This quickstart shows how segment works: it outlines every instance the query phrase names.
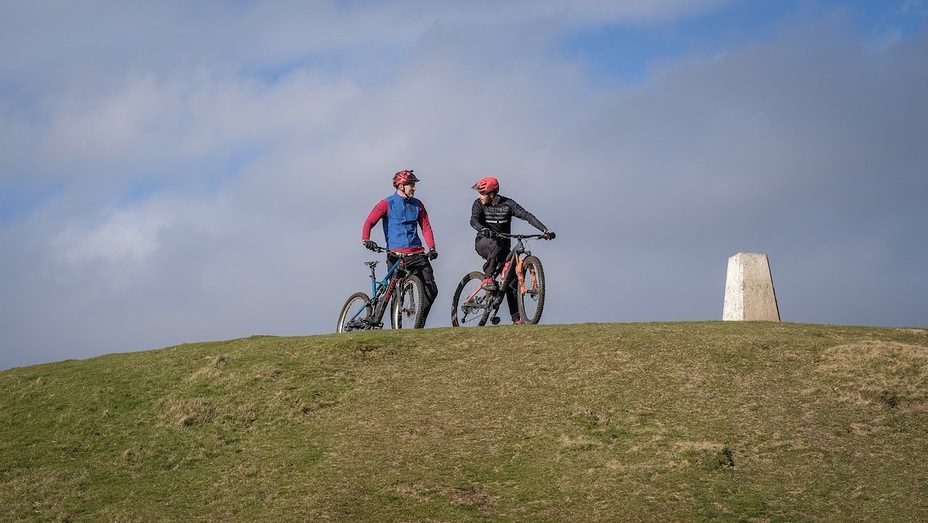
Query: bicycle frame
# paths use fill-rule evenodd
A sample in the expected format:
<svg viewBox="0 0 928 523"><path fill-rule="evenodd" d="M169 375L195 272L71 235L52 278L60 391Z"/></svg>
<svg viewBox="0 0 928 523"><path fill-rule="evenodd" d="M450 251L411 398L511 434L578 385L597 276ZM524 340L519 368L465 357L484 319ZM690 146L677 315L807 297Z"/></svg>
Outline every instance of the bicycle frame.
<svg viewBox="0 0 928 523"><path fill-rule="evenodd" d="M373 313L372 318L374 322L382 327L381 319L386 309L386 305L392 297L399 279L398 274L404 258L400 257L387 272L382 280L377 280L375 273L375 268L379 261L367 262L371 272L371 298Z"/></svg>
<svg viewBox="0 0 928 523"><path fill-rule="evenodd" d="M493 293L493 299L490 304L491 311L497 310L501 305L507 291L509 285L513 282L513 278L517 279L519 283L519 292L524 294L526 291L522 267L523 255L527 256L531 255L531 251L524 244L523 240L528 239L541 238L543 235L508 235L503 233L499 233L499 237L515 239L518 240L507 256L501 272L503 276L502 282L498 289ZM466 301L472 300L481 289L479 288L467 297Z"/></svg>
<svg viewBox="0 0 928 523"><path fill-rule="evenodd" d="M508 288L512 283L514 278L519 282L519 292L523 293L526 291L524 283L524 278L522 268L523 254L527 256L532 254L524 245L522 237L517 237L517 242L508 255L501 271L502 278L501 284L495 294L491 307L496 308L501 305Z"/></svg>

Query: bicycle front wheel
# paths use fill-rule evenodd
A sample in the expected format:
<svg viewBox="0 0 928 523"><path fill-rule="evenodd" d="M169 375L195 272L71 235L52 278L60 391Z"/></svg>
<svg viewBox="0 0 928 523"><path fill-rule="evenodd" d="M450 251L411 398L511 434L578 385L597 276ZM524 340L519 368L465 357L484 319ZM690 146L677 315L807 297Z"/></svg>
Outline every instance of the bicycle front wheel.
<svg viewBox="0 0 928 523"><path fill-rule="evenodd" d="M481 287L484 277L483 273L475 271L464 276L458 285L453 296L451 318L453 326L472 327L485 325L490 313L489 306L492 297Z"/></svg>
<svg viewBox="0 0 928 523"><path fill-rule="evenodd" d="M337 333L368 329L370 325L372 310L369 297L364 292L357 292L349 297L343 307L339 316L337 328Z"/></svg>
<svg viewBox="0 0 928 523"><path fill-rule="evenodd" d="M524 290L519 289L519 310L522 321L531 324L537 324L540 320L543 311L545 300L545 284L543 268L539 259L534 256L526 256L522 262L522 267Z"/></svg>
<svg viewBox="0 0 928 523"><path fill-rule="evenodd" d="M408 276L401 283L392 303L391 312L392 327L396 329L409 328L423 328L425 321L423 313L424 303L424 286L420 278L416 276Z"/></svg>

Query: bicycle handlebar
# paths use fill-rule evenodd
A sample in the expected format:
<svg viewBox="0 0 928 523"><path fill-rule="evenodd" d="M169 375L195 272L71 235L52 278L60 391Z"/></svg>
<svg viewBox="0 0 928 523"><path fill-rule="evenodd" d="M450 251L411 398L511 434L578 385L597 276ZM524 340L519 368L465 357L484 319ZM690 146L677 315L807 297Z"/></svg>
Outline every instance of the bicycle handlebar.
<svg viewBox="0 0 928 523"><path fill-rule="evenodd" d="M494 232L490 237L497 236L502 238L511 239L548 239L550 238L545 238L544 234L516 234L498 233Z"/></svg>
<svg viewBox="0 0 928 523"><path fill-rule="evenodd" d="M399 258L409 257L414 256L427 256L426 252L416 253L405 253L393 250L388 249L375 244L373 248L371 249L373 252L382 253L386 252L387 254L395 256Z"/></svg>

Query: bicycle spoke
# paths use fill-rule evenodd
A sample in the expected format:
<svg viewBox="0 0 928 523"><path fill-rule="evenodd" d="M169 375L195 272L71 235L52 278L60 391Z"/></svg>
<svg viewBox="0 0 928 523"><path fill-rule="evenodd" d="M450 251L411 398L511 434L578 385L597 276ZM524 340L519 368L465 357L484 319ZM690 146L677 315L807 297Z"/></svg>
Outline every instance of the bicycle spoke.
<svg viewBox="0 0 928 523"><path fill-rule="evenodd" d="M337 332L347 332L371 328L371 306L369 298L363 293L358 292L350 296L343 307L339 317L337 328Z"/></svg>
<svg viewBox="0 0 928 523"><path fill-rule="evenodd" d="M490 299L486 291L482 289L482 274L478 272L472 272L465 276L459 284L455 292L452 302L452 325L468 327L484 325L488 316L488 307Z"/></svg>

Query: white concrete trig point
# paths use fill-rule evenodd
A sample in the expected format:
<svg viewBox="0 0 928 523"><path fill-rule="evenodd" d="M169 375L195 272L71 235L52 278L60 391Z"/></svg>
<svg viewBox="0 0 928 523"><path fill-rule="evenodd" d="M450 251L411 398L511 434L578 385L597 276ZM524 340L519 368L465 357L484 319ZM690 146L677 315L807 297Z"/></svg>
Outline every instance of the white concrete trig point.
<svg viewBox="0 0 928 523"><path fill-rule="evenodd" d="M730 321L772 321L779 322L780 318L767 255L755 253L740 253L729 258L726 281L723 311L723 320Z"/></svg>

